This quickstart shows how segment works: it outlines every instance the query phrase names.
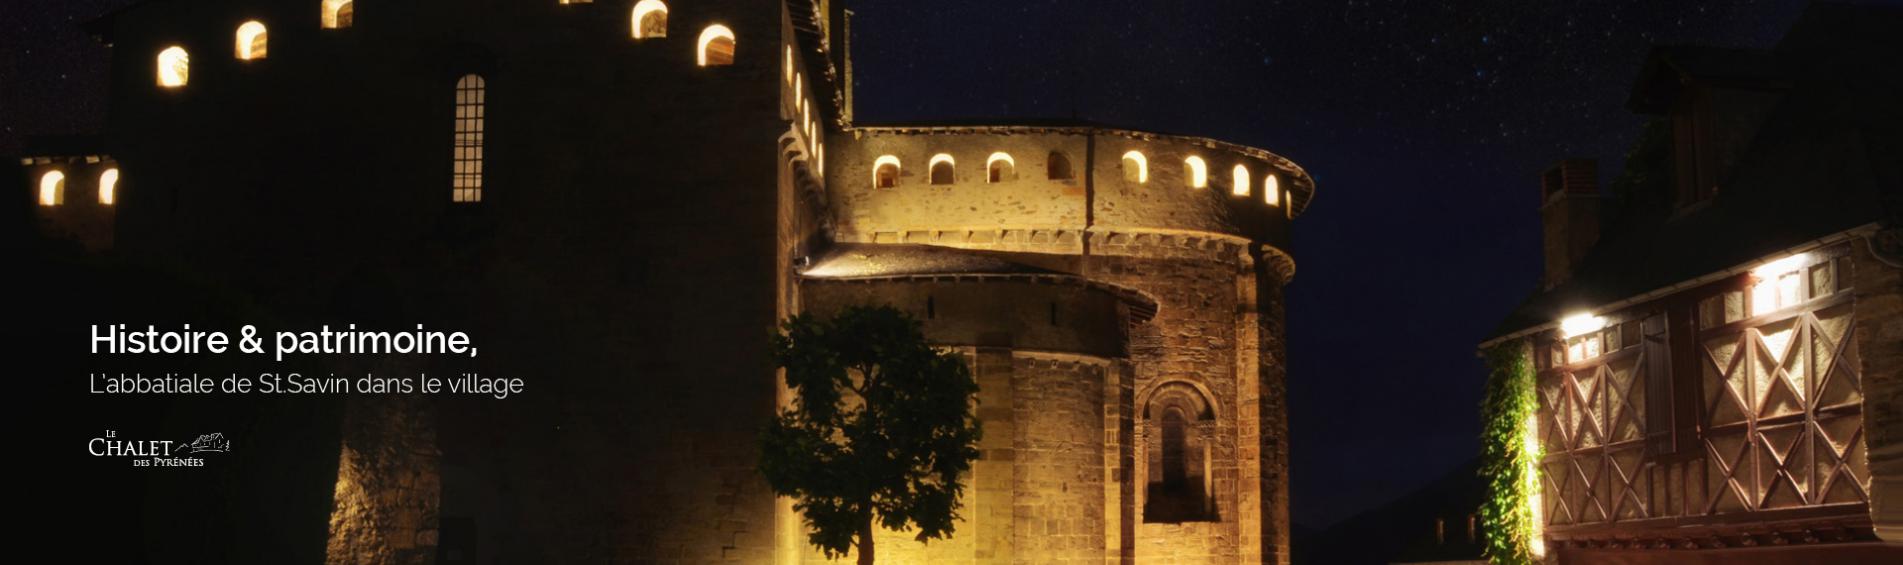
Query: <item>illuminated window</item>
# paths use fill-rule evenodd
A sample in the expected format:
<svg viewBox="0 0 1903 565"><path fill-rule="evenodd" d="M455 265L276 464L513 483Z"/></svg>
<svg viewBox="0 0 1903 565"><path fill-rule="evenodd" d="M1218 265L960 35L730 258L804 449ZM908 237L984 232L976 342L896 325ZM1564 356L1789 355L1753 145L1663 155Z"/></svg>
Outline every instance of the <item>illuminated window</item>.
<svg viewBox="0 0 1903 565"><path fill-rule="evenodd" d="M890 155L883 155L876 159L873 177L875 188L895 188L900 172L900 162L897 157Z"/></svg>
<svg viewBox="0 0 1903 565"><path fill-rule="evenodd" d="M41 206L56 206L64 203L65 176L61 171L54 170L42 175L39 185L39 202Z"/></svg>
<svg viewBox="0 0 1903 565"><path fill-rule="evenodd" d="M1186 171L1186 181L1191 188L1206 188L1208 183L1207 170L1206 163L1200 157L1194 156L1190 156L1185 159Z"/></svg>
<svg viewBox="0 0 1903 565"><path fill-rule="evenodd" d="M1264 178L1263 190L1265 195L1265 202L1270 205L1275 206L1280 205L1282 193L1279 184L1279 179L1275 174L1270 174Z"/></svg>
<svg viewBox="0 0 1903 565"><path fill-rule="evenodd" d="M667 34L668 7L659 0L642 0L633 6L631 23L632 27L632 36L636 39L665 38Z"/></svg>
<svg viewBox="0 0 1903 565"><path fill-rule="evenodd" d="M454 164L452 186L452 202L473 203L482 201L483 175L483 161L486 83L480 75L470 74L459 78L455 89Z"/></svg>
<svg viewBox="0 0 1903 565"><path fill-rule="evenodd" d="M1131 182L1148 183L1147 159L1140 151L1132 150L1123 154L1121 163L1125 180Z"/></svg>
<svg viewBox="0 0 1903 565"><path fill-rule="evenodd" d="M795 74L793 68L794 64L793 59L793 52L791 44L784 47L785 54L785 58L783 74L784 74L784 79L790 82L794 80ZM795 90L798 91L798 84L795 82Z"/></svg>
<svg viewBox="0 0 1903 565"><path fill-rule="evenodd" d="M235 40L235 47L236 57L240 60L251 60L262 59L267 56L267 31L265 26L260 22L254 20L246 22L237 28Z"/></svg>
<svg viewBox="0 0 1903 565"><path fill-rule="evenodd" d="M987 159L987 170L988 182L995 183L1011 180L1015 180L1015 165L1014 160L1009 154L1002 152L995 152Z"/></svg>
<svg viewBox="0 0 1903 565"><path fill-rule="evenodd" d="M186 86L189 76L189 56L182 47L172 46L161 51L157 58L157 81L160 87L175 88Z"/></svg>
<svg viewBox="0 0 1903 565"><path fill-rule="evenodd" d="M1073 178L1072 168L1069 160L1061 151L1051 151L1048 156L1047 167L1047 178L1050 180L1069 180Z"/></svg>
<svg viewBox="0 0 1903 565"><path fill-rule="evenodd" d="M1750 314L1754 316L1793 306L1805 300L1805 288L1812 285L1806 276L1806 269L1812 261L1810 254L1798 254L1760 266L1752 271L1752 281L1749 291ZM1824 292L1812 293L1821 297Z"/></svg>
<svg viewBox="0 0 1903 565"><path fill-rule="evenodd" d="M593 0L559 0L559 4L565 5L574 4L580 4L593 3Z"/></svg>
<svg viewBox="0 0 1903 565"><path fill-rule="evenodd" d="M99 179L99 183L98 198L100 203L106 205L114 205L116 198L116 184L120 175L119 171L116 167L105 170L101 175Z"/></svg>
<svg viewBox="0 0 1903 565"><path fill-rule="evenodd" d="M955 182L954 160L950 155L941 153L932 157L929 163L929 171L930 183L934 185L949 185Z"/></svg>
<svg viewBox="0 0 1903 565"><path fill-rule="evenodd" d="M735 45L735 37L732 31L725 26L716 24L708 27L702 33L698 41L698 65L703 66L721 66L732 65L734 61Z"/></svg>
<svg viewBox="0 0 1903 565"><path fill-rule="evenodd" d="M1251 179L1250 174L1246 166L1239 164L1234 168L1232 194L1242 196L1246 196L1250 194L1251 190Z"/></svg>
<svg viewBox="0 0 1903 565"><path fill-rule="evenodd" d="M321 7L321 24L324 29L340 29L352 27L354 20L354 8L352 0L322 0Z"/></svg>

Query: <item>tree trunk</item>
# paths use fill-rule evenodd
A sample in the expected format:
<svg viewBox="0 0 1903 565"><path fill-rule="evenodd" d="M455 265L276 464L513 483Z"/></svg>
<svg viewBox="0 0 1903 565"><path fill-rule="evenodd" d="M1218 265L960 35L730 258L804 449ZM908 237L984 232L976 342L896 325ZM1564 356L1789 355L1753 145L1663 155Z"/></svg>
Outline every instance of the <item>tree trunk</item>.
<svg viewBox="0 0 1903 565"><path fill-rule="evenodd" d="M858 535L859 541L857 565L874 565L874 549L872 516L868 515L865 519Z"/></svg>

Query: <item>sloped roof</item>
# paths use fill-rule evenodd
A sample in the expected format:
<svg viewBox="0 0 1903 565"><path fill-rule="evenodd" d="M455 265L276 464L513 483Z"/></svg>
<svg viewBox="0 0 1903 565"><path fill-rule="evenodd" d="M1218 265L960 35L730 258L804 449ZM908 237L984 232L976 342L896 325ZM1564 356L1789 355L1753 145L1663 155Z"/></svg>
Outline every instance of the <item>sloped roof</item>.
<svg viewBox="0 0 1903 565"><path fill-rule="evenodd" d="M840 243L832 246L800 274L806 278L847 280L854 279L910 277L942 275L1067 275L1062 272L1028 265L1006 259L995 254L928 245Z"/></svg>
<svg viewBox="0 0 1903 565"><path fill-rule="evenodd" d="M1897 228L1903 204L1903 103L1903 68L1886 59L1901 51L1894 29L1903 29L1903 8L1815 4L1789 35L1807 38L1802 44L1787 41L1771 54L1784 61L1792 86L1766 119L1711 203L1676 214L1660 213L1630 217L1621 225L1611 226L1567 282L1548 292L1532 295L1496 328L1495 339L1550 324L1571 312L1624 300L1741 265L1818 239L1873 224Z"/></svg>
<svg viewBox="0 0 1903 565"><path fill-rule="evenodd" d="M1115 296L1129 306L1133 323L1142 323L1155 316L1158 306L1154 299L1136 290L1092 279L1066 271L1032 265L1016 259L1026 254L961 249L928 245L896 244L834 243L799 274L804 278L823 281L869 281L911 279L918 280L1032 280L1086 286ZM1048 256L1058 262L1075 261L1077 256Z"/></svg>

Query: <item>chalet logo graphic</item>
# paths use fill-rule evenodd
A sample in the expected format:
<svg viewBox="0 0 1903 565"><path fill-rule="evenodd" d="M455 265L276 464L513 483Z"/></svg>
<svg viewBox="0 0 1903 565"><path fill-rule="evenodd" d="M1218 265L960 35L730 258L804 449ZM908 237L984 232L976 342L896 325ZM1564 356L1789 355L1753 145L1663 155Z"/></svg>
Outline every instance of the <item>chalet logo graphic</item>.
<svg viewBox="0 0 1903 565"><path fill-rule="evenodd" d="M232 448L231 442L221 433L202 434L185 441L138 439L127 439L120 437L117 430L106 430L102 436L93 438L88 442L88 452L92 457L129 458L133 467L202 467L206 462L195 455L211 453L229 453Z"/></svg>

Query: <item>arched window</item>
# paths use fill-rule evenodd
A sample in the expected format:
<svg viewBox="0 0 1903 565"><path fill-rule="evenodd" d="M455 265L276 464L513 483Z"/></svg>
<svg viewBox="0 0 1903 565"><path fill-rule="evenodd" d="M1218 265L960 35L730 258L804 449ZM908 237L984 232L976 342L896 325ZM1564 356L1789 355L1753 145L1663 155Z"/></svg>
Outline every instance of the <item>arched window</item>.
<svg viewBox="0 0 1903 565"><path fill-rule="evenodd" d="M455 88L454 157L453 161L452 202L473 203L482 201L486 87L485 81L480 75L469 74L460 77Z"/></svg>
<svg viewBox="0 0 1903 565"><path fill-rule="evenodd" d="M160 52L157 58L157 81L159 86L169 88L176 88L185 86L189 78L189 56L183 48L178 46L171 46Z"/></svg>
<svg viewBox="0 0 1903 565"><path fill-rule="evenodd" d="M934 185L949 185L955 183L954 159L948 154L941 153L932 157L929 163L929 171L930 183Z"/></svg>
<svg viewBox="0 0 1903 565"><path fill-rule="evenodd" d="M1251 179L1250 174L1245 165L1238 164L1234 169L1233 178L1232 194L1242 196L1248 196L1251 192Z"/></svg>
<svg viewBox="0 0 1903 565"><path fill-rule="evenodd" d="M56 206L64 203L65 176L62 171L54 170L43 174L39 183L39 202L41 206Z"/></svg>
<svg viewBox="0 0 1903 565"><path fill-rule="evenodd" d="M900 172L900 162L897 157L890 155L882 155L875 160L875 169L873 174L874 188L895 188Z"/></svg>
<svg viewBox="0 0 1903 565"><path fill-rule="evenodd" d="M715 24L708 27L702 32L698 41L698 65L703 66L724 66L733 64L736 45L735 37L732 31L724 25Z"/></svg>
<svg viewBox="0 0 1903 565"><path fill-rule="evenodd" d="M1073 178L1072 168L1069 160L1062 152L1053 150L1049 153L1047 163L1047 178L1050 180L1069 180Z"/></svg>
<svg viewBox="0 0 1903 565"><path fill-rule="evenodd" d="M1195 156L1190 156L1185 159L1186 171L1186 181L1189 187L1194 188L1204 188L1208 185L1207 166L1202 158Z"/></svg>
<svg viewBox="0 0 1903 565"><path fill-rule="evenodd" d="M98 198L100 203L106 205L113 205L116 200L116 185L120 174L118 168L109 168L100 174L99 181Z"/></svg>
<svg viewBox="0 0 1903 565"><path fill-rule="evenodd" d="M642 0L633 6L631 22L633 38L638 39L665 38L667 34L668 7L660 0Z"/></svg>
<svg viewBox="0 0 1903 565"><path fill-rule="evenodd" d="M1123 154L1121 163L1125 180L1130 182L1147 183L1148 178L1147 159L1140 151L1132 150Z"/></svg>
<svg viewBox="0 0 1903 565"><path fill-rule="evenodd" d="M1009 154L1002 152L994 152L987 160L988 183L996 183L1015 179L1015 166L1014 159Z"/></svg>
<svg viewBox="0 0 1903 565"><path fill-rule="evenodd" d="M1174 523L1218 520L1217 510L1214 504L1213 459L1215 414L1205 395L1193 385L1176 382L1163 385L1148 396L1141 408L1143 464L1146 468L1142 477L1145 493L1142 521L1153 523Z"/></svg>
<svg viewBox="0 0 1903 565"><path fill-rule="evenodd" d="M1281 199L1281 191L1279 185L1279 178L1274 174L1270 174L1265 177L1263 188L1266 203L1273 206L1280 205Z"/></svg>
<svg viewBox="0 0 1903 565"><path fill-rule="evenodd" d="M354 6L352 0L322 0L321 7L321 24L324 29L340 29L352 27L354 20Z"/></svg>
<svg viewBox="0 0 1903 565"><path fill-rule="evenodd" d="M785 46L785 59L783 72L785 81L793 82L795 78L792 46L790 44ZM798 92L798 84L795 82L795 91Z"/></svg>
<svg viewBox="0 0 1903 565"><path fill-rule="evenodd" d="M267 54L267 30L264 24L255 20L244 22L238 27L235 36L235 49L237 60L254 60L266 58Z"/></svg>

